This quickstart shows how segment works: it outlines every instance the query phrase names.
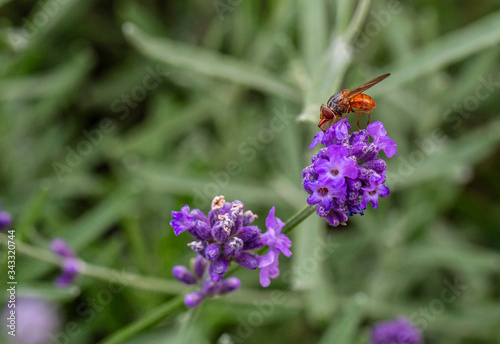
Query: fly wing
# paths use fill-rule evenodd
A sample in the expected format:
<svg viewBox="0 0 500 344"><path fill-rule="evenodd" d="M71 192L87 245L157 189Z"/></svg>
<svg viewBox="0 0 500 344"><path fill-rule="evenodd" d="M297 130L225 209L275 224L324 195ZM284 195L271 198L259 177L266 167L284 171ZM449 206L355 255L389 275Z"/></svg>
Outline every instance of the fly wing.
<svg viewBox="0 0 500 344"><path fill-rule="evenodd" d="M387 73L371 80L352 90L350 92L347 98L350 99L359 94L370 88L380 82L386 78L391 74Z"/></svg>

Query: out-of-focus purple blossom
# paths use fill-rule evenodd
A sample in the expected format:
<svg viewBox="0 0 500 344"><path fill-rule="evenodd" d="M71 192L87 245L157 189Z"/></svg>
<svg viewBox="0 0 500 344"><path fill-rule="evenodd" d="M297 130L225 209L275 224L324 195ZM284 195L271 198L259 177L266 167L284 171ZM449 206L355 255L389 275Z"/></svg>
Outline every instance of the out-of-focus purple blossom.
<svg viewBox="0 0 500 344"><path fill-rule="evenodd" d="M268 276L260 279L263 286L269 286L269 278L275 278L279 275L278 262L278 256L280 252L288 257L292 254L290 248L292 244L289 238L281 231L285 223L275 216L275 208L271 209L266 221L267 231L263 234L259 227L251 225L257 216L250 211L243 212L244 205L241 201L226 202L224 196L216 196L212 202L212 210L206 215L197 209L191 211L187 205L179 212L172 212L172 218L171 225L177 235L187 230L196 240L188 244L190 248L198 253L193 264L193 274L187 268L178 266L174 267L173 274L176 279L185 284L199 284L199 291L188 294L185 300L186 305L190 307L196 306L206 297L227 293L239 289L240 281L233 277L223 279L232 261L243 267L252 270L261 268L261 274ZM270 252L262 257L253 251L263 247L268 247Z"/></svg>
<svg viewBox="0 0 500 344"><path fill-rule="evenodd" d="M10 214L8 212L2 211L2 207L0 203L0 230L2 230L10 226L12 222L12 218Z"/></svg>
<svg viewBox="0 0 500 344"><path fill-rule="evenodd" d="M62 259L62 271L61 275L57 278L55 282L57 286L62 288L70 286L78 275L80 271L81 264L73 249L69 245L67 242L62 239L58 238L51 241L51 251Z"/></svg>
<svg viewBox="0 0 500 344"><path fill-rule="evenodd" d="M392 321L382 322L375 324L372 330L371 344L423 344L423 339L420 331L405 318L399 318Z"/></svg>
<svg viewBox="0 0 500 344"><path fill-rule="evenodd" d="M184 301L187 307L196 307L202 302L205 297L211 297L224 294L237 290L240 285L240 280L235 277L230 277L226 279L222 279L215 281L211 278L208 272L209 266L208 260L204 257L198 254L192 265L194 272L193 274L186 266L174 266L172 273L174 277L180 282L187 285L198 285L200 289L186 294Z"/></svg>
<svg viewBox="0 0 500 344"><path fill-rule="evenodd" d="M9 303L7 303L2 313L2 318L5 325L2 332L8 332L15 329L15 337L7 334L5 338L14 339L13 343L26 344L45 344L50 342L56 334L60 328L61 322L60 316L56 306L50 302L38 297L32 296L33 297L21 296L16 299L15 308L9 307ZM12 323L10 317L16 318ZM15 311L14 317L12 315L12 311Z"/></svg>
<svg viewBox="0 0 500 344"><path fill-rule="evenodd" d="M185 305L188 307L196 307L196 306L200 305L203 300L204 296L202 292L198 291L194 291L185 295L184 300Z"/></svg>
<svg viewBox="0 0 500 344"><path fill-rule="evenodd" d="M397 153L396 144L386 135L387 133L381 122L375 122L369 125L366 129L349 134L350 126L347 119L342 119L327 130L316 135L310 148L322 143L325 147L312 157L312 164L303 170L303 187L309 195L307 199L308 204L313 205L317 204L316 210L317 214L325 218L331 226L335 226L347 221L348 217L358 213L362 215L369 202L376 210L379 197L384 198L389 194L389 188L385 185L387 165L384 160L378 157L378 152L383 151L389 158Z"/></svg>

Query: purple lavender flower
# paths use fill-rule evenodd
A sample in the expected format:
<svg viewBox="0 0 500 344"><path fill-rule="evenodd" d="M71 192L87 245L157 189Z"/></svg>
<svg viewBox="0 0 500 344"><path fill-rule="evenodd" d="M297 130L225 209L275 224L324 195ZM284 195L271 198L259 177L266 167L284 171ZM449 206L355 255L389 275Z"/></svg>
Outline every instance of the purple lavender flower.
<svg viewBox="0 0 500 344"><path fill-rule="evenodd" d="M187 230L196 240L187 245L193 250L198 253L193 265L193 274L187 268L180 266L174 267L173 274L176 279L185 284L196 284L200 285L200 290L187 294L185 304L190 307L197 306L206 297L228 293L239 288L241 282L236 278L231 277L224 280L224 275L233 261L245 268L253 270L261 267L261 276L260 281L263 286L268 286L270 282L269 278L275 278L279 275L278 262L279 253L283 253L288 258L291 254L290 248L292 244L288 237L281 231L284 225L280 219L275 217L275 208L272 208L266 220L267 232L263 234L259 227L251 225L257 216L250 211L243 212L244 205L241 201L226 202L224 196L216 196L212 203L212 208L207 216L197 209L191 211L187 205L179 212L172 212L172 218L171 225L176 236ZM252 251L265 246L269 247L269 251L265 256L260 256Z"/></svg>
<svg viewBox="0 0 500 344"><path fill-rule="evenodd" d="M325 132L318 132L309 148L315 147L319 142L325 145L312 159L312 164L303 170L303 187L309 195L307 202L311 205L317 204L316 210L317 214L325 218L331 226L335 226L347 221L348 217L358 213L362 215L369 202L375 210L378 206L378 199L386 197L389 193L389 188L385 185L387 165L383 159L377 158L379 152L383 151L389 158L397 153L396 145L388 136L381 122L375 122L369 125L366 130L357 131L349 135L350 126L346 118L335 124Z"/></svg>
<svg viewBox="0 0 500 344"><path fill-rule="evenodd" d="M238 289L240 285L240 280L235 277L231 277L217 281L215 281L208 275L207 270L209 267L208 260L200 254L198 254L193 263L194 274L186 266L174 266L172 273L174 277L180 282L187 285L198 285L200 289L186 294L184 301L187 307L196 307L206 298L229 293Z"/></svg>
<svg viewBox="0 0 500 344"><path fill-rule="evenodd" d="M2 230L10 226L12 222L12 218L10 214L8 212L2 211L2 208L0 203L0 230Z"/></svg>
<svg viewBox="0 0 500 344"><path fill-rule="evenodd" d="M80 267L81 263L73 250L65 240L58 238L51 241L51 251L62 259L62 271L61 275L57 278L55 282L57 286L62 288L70 286L78 275L80 271Z"/></svg>
<svg viewBox="0 0 500 344"><path fill-rule="evenodd" d="M423 342L422 336L418 328L413 325L405 318L399 318L392 321L378 323L373 327L371 344L422 344Z"/></svg>
<svg viewBox="0 0 500 344"><path fill-rule="evenodd" d="M7 332L11 331L15 328L15 338L9 335L8 338L15 339L14 343L35 344L43 344L51 342L60 328L61 322L60 315L55 305L41 298L32 296L21 296L16 299L16 308L10 308L6 305L2 313L2 318ZM16 319L15 324L11 323L12 318ZM13 317L11 311L15 310L15 314Z"/></svg>

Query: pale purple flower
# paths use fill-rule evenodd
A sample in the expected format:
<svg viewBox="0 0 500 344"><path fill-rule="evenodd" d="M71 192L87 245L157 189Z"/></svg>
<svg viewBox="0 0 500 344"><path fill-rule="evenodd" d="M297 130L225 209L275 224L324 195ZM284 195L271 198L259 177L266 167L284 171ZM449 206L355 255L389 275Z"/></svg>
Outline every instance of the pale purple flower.
<svg viewBox="0 0 500 344"><path fill-rule="evenodd" d="M372 330L371 340L371 344L423 344L423 338L418 328L413 325L405 318L399 318L392 321L376 323Z"/></svg>
<svg viewBox="0 0 500 344"><path fill-rule="evenodd" d="M285 225L285 223L280 219L275 216L275 207L272 207L267 217L266 222L267 232L262 235L262 239L265 245L269 246L272 249L277 249L287 257L290 257L292 253L289 248L292 246L292 241L284 234L280 232Z"/></svg>
<svg viewBox="0 0 500 344"><path fill-rule="evenodd" d="M184 300L185 305L188 307L196 307L202 303L204 296L202 292L198 291L194 291L185 295Z"/></svg>
<svg viewBox="0 0 500 344"><path fill-rule="evenodd" d="M11 331L15 328L15 337L5 334L5 337L16 340L12 343L33 344L42 344L51 343L56 336L61 326L61 321L59 312L55 304L36 296L23 296L19 295L16 300L15 308L9 306L8 301L3 309L2 316L4 326L2 333ZM15 311L15 324L11 323L12 319L11 311Z"/></svg>
<svg viewBox="0 0 500 344"><path fill-rule="evenodd" d="M278 267L279 263L279 258L280 250L273 248L275 249L270 249L268 253L263 256L259 257L259 264L260 272L259 276L260 280L260 284L264 287L268 287L271 283L270 278L275 278L279 276L280 271Z"/></svg>
<svg viewBox="0 0 500 344"><path fill-rule="evenodd" d="M10 214L8 212L2 211L2 207L0 203L0 230L4 229L10 226L12 222L12 218Z"/></svg>
<svg viewBox="0 0 500 344"><path fill-rule="evenodd" d="M387 132L382 123L378 121L368 125L367 130L370 135L374 140L374 144L378 146L380 150L383 150L387 157L390 158L396 154L397 154L397 148L395 142L391 140L388 136L386 136Z"/></svg>
<svg viewBox="0 0 500 344"><path fill-rule="evenodd" d="M61 275L57 278L55 282L57 286L62 288L70 286L78 275L80 271L81 267L81 263L74 251L67 242L62 239L58 238L51 241L51 251L62 259L62 270Z"/></svg>
<svg viewBox="0 0 500 344"><path fill-rule="evenodd" d="M234 277L230 277L226 279L222 279L222 275L218 281L213 280L207 270L212 267L206 258L198 254L194 261L192 266L194 273L190 271L187 267L179 265L175 266L172 271L173 276L180 282L187 285L198 285L198 290L189 293L185 296L184 300L186 307L196 307L207 297L212 297L218 295L226 294L236 290L240 287L240 282L238 278Z"/></svg>

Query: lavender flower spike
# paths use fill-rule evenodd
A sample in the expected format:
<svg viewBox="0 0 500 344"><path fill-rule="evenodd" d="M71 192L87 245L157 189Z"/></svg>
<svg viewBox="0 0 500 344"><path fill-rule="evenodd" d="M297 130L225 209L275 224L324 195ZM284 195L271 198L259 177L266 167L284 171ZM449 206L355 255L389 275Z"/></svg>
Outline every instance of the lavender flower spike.
<svg viewBox="0 0 500 344"><path fill-rule="evenodd" d="M315 137L313 143L310 148L319 143L326 145L312 159L312 164L303 170L303 187L308 194L307 203L311 205L316 205L316 213L326 219L330 225L335 226L347 221L348 217L358 213L362 215L369 202L375 210L378 206L378 199L386 197L389 193L389 188L385 185L387 165L384 160L376 157L381 150L390 158L397 153L396 144L386 135L387 133L381 122L375 122L369 125L366 130L362 130L349 134L350 126L346 118L336 123L323 134L319 132Z"/></svg>
<svg viewBox="0 0 500 344"><path fill-rule="evenodd" d="M392 321L378 323L372 328L371 344L423 344L423 340L420 331L405 318L399 318Z"/></svg>
<svg viewBox="0 0 500 344"><path fill-rule="evenodd" d="M61 275L57 278L55 282L57 286L62 288L70 286L78 275L81 268L81 264L73 249L69 245L67 242L59 238L55 239L51 242L51 251L62 259L62 271Z"/></svg>
<svg viewBox="0 0 500 344"><path fill-rule="evenodd" d="M228 293L237 290L240 286L240 280L234 277L224 278L230 264L234 262L247 269L254 270L261 267L260 279L262 286L268 286L271 278L275 278L279 275L278 260L280 252L288 258L291 254L290 248L292 244L289 238L281 231L285 224L280 219L275 217L275 208L272 208L266 220L267 232L263 234L259 227L250 224L258 217L250 211L244 211L244 204L239 201L227 202L223 196L218 196L213 199L211 209L207 215L196 209L191 211L187 205L179 212L172 212L172 219L171 223L175 236L186 231L196 240L187 245L198 254L193 263L193 273L183 266L175 266L172 273L176 279L185 284L198 284L199 289L186 295L185 304L189 307L194 307L200 304L205 298ZM266 255L260 256L253 251L267 245L269 251Z"/></svg>

